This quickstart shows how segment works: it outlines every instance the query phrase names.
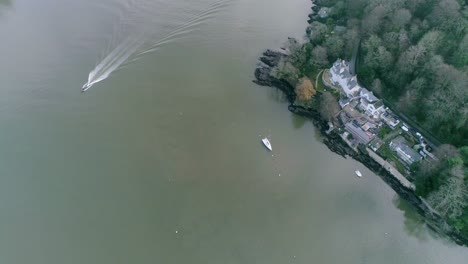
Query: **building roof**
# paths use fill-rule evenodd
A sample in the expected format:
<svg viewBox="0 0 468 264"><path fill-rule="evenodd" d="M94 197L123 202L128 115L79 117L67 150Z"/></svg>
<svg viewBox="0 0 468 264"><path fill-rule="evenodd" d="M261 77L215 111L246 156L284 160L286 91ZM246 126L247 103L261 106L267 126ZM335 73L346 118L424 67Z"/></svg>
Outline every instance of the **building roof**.
<svg viewBox="0 0 468 264"><path fill-rule="evenodd" d="M404 154L404 158L403 156L402 159L410 164L414 162L422 160L422 156L417 152L410 147L408 146L407 142L403 137L399 136L398 137L392 140L391 143L396 150L399 155Z"/></svg>
<svg viewBox="0 0 468 264"><path fill-rule="evenodd" d="M374 137L369 133L367 133L358 126L357 125L350 122L351 123L346 123L345 126L348 132L349 132L360 142L358 143L366 144L370 142L370 140Z"/></svg>
<svg viewBox="0 0 468 264"><path fill-rule="evenodd" d="M351 100L350 99L346 97L347 98L340 98L339 100L339 104L341 107L342 108L343 108L351 102Z"/></svg>
<svg viewBox="0 0 468 264"><path fill-rule="evenodd" d="M398 116L395 116L391 110L387 109L386 112L383 113L382 118L389 126L394 127L400 122L397 117Z"/></svg>
<svg viewBox="0 0 468 264"><path fill-rule="evenodd" d="M334 31L338 33L341 33L346 31L346 27L337 25L337 26L334 27Z"/></svg>
<svg viewBox="0 0 468 264"><path fill-rule="evenodd" d="M380 100L370 91L365 88L362 88L360 92L361 97L365 98L368 102L372 103Z"/></svg>
<svg viewBox="0 0 468 264"><path fill-rule="evenodd" d="M375 106L373 107L377 109L383 106L384 104L382 103L384 102L380 100L378 101L373 104Z"/></svg>
<svg viewBox="0 0 468 264"><path fill-rule="evenodd" d="M354 97L357 96L362 88L359 84L356 76L350 73L349 64L347 61L338 59L333 65L330 71L333 79L335 75L339 80L340 87L341 87L344 93L348 96Z"/></svg>

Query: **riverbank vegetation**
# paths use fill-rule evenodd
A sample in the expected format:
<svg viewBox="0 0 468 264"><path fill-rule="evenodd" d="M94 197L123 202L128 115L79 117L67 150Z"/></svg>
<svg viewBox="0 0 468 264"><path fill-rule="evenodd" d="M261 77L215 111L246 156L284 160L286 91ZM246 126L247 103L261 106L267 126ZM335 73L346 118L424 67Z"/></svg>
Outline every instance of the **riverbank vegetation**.
<svg viewBox="0 0 468 264"><path fill-rule="evenodd" d="M290 38L287 48L289 56L283 58L273 71L275 77L285 80L295 87L301 77L307 77L314 80L321 69L329 68L333 62L340 58L351 60L354 54L357 62L356 70L359 82L382 98L395 111L444 144L437 149L435 155L439 160L424 160L413 165L411 176L415 183L418 195L422 196L464 236L468 238L468 146L468 75L468 9L465 0L316 0L317 7L309 22L306 41L302 44ZM320 93L318 107L324 119L331 121L337 107L336 100L331 93ZM308 96L300 95L301 101Z"/></svg>

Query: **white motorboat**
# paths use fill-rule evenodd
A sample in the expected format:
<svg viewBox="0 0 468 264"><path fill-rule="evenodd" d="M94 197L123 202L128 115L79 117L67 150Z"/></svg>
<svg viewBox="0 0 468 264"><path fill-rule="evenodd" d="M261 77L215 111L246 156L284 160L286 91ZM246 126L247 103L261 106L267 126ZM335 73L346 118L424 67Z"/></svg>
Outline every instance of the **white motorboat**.
<svg viewBox="0 0 468 264"><path fill-rule="evenodd" d="M92 85L88 83L86 83L82 86L81 91L82 93L88 90Z"/></svg>
<svg viewBox="0 0 468 264"><path fill-rule="evenodd" d="M266 137L262 139L262 141L266 148L270 150L271 151L272 151L272 147L270 141L269 142L268 137L267 139Z"/></svg>
<svg viewBox="0 0 468 264"><path fill-rule="evenodd" d="M358 170L356 170L355 173L358 177L362 177L362 175L360 171Z"/></svg>

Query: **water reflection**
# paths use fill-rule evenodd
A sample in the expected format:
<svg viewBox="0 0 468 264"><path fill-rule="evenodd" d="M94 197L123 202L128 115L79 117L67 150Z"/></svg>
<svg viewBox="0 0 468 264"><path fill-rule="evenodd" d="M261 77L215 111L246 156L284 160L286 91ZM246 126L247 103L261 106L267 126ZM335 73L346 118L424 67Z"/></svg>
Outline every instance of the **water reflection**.
<svg viewBox="0 0 468 264"><path fill-rule="evenodd" d="M291 120L295 129L299 129L303 127L308 120L305 118L299 116L295 114L291 113Z"/></svg>
<svg viewBox="0 0 468 264"><path fill-rule="evenodd" d="M11 7L12 3L12 0L0 0L0 14L1 16L5 8L7 8Z"/></svg>
<svg viewBox="0 0 468 264"><path fill-rule="evenodd" d="M287 102L287 98L285 94L280 90L276 88L270 88L269 91L269 97L275 101L280 102L286 103Z"/></svg>
<svg viewBox="0 0 468 264"><path fill-rule="evenodd" d="M11 6L12 0L0 0L0 7L5 6Z"/></svg>
<svg viewBox="0 0 468 264"><path fill-rule="evenodd" d="M436 232L431 232L424 220L408 202L396 195L393 200L393 204L404 213L404 226L406 233L416 238L420 241L426 241L429 239L429 235L433 236L438 234L434 233Z"/></svg>

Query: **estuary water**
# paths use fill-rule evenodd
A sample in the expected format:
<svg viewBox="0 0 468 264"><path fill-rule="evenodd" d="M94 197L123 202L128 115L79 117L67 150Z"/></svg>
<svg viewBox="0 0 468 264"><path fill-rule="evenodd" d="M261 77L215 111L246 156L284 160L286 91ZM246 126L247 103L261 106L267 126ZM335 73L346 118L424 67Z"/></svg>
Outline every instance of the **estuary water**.
<svg viewBox="0 0 468 264"><path fill-rule="evenodd" d="M0 263L23 264L44 264L231 263L282 264L286 263L411 264L468 263L468 249L458 246L430 231L413 209L379 178L360 164L331 153L322 143L311 123L288 112L285 98L276 90L251 83L258 58L264 49L280 47L288 37L302 37L311 5L310 0L231 0L216 8L207 16L153 49L154 44L220 0L0 0ZM79 93L91 71L120 45L136 38L143 43L111 73L84 93ZM274 151L269 154L261 144L260 136L270 136ZM353 173L357 168L364 174L360 180Z"/></svg>

